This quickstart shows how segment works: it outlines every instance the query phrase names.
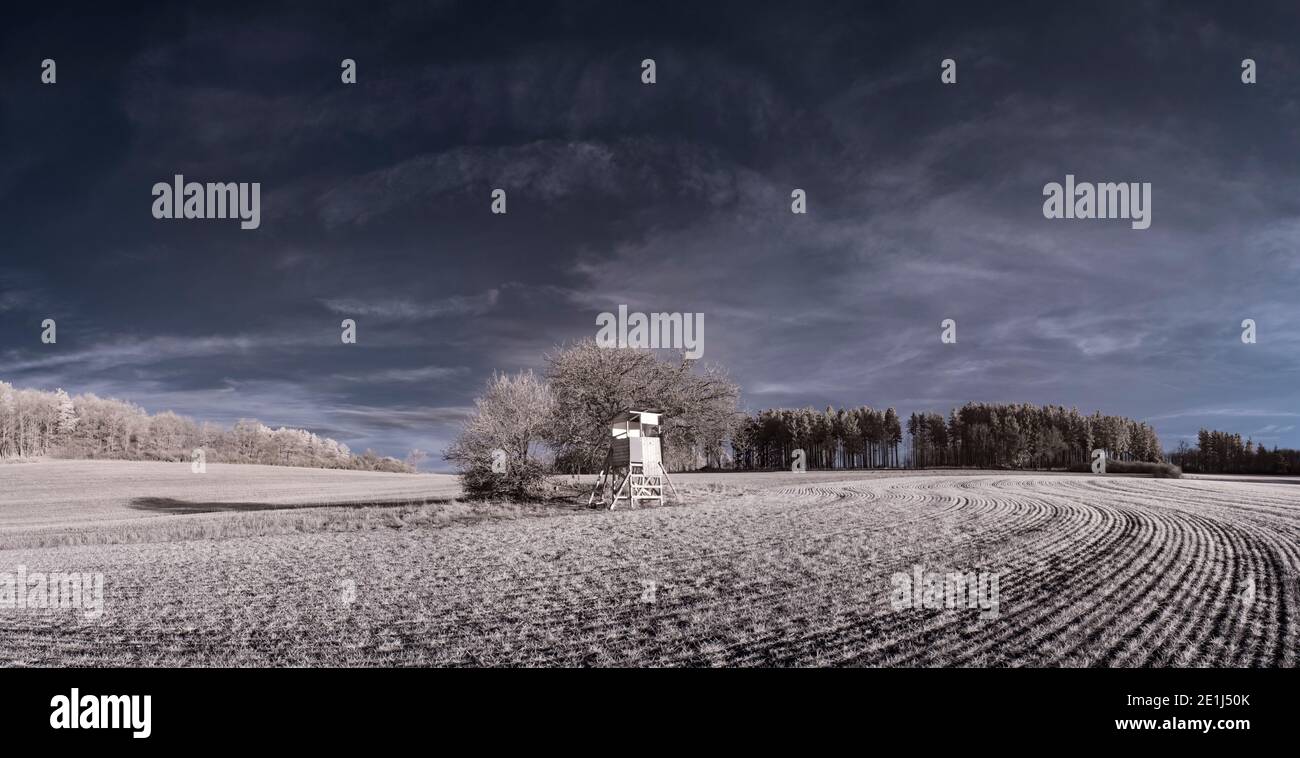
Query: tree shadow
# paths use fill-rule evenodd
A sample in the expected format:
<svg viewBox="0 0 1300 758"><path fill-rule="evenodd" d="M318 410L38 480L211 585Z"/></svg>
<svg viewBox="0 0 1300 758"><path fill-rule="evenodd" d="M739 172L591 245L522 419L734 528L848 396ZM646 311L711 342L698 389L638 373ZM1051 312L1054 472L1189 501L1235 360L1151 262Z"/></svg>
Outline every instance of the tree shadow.
<svg viewBox="0 0 1300 758"><path fill-rule="evenodd" d="M281 510L292 510L316 508L349 508L418 506L451 503L455 498L439 498L407 499L392 501L340 502L288 504L278 504L251 502L196 502L164 497L137 497L130 500L130 508L137 510L180 515L187 514Z"/></svg>

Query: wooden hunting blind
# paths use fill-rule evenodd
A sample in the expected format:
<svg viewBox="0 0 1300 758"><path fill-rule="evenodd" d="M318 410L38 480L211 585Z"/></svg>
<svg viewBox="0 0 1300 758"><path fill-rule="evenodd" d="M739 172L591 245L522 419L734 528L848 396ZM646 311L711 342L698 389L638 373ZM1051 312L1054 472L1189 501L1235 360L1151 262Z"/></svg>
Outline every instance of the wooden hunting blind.
<svg viewBox="0 0 1300 758"><path fill-rule="evenodd" d="M610 423L611 440L605 463L589 500L589 505L594 504L598 493L603 504L605 483L613 479L613 500L608 507L612 510L623 500L635 507L638 501L663 502L663 489L665 482L677 493L663 466L660 433L660 413L649 411L629 411L618 415Z"/></svg>

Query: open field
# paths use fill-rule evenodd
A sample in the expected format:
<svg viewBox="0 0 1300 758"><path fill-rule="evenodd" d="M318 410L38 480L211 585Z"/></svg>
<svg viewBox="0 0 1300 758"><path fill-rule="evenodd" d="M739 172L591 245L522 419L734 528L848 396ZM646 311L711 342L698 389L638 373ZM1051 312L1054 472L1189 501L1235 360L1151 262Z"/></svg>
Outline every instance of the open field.
<svg viewBox="0 0 1300 758"><path fill-rule="evenodd" d="M0 548L157 541L186 537L207 538L312 528L327 521L342 522L356 506L375 502L420 504L450 501L460 493L456 477L445 475L395 475L386 473L248 465L208 464L205 474L193 474L188 463L53 460L34 463L0 465ZM294 506L334 504L340 508L300 510ZM189 518L174 518L179 511L192 514Z"/></svg>
<svg viewBox="0 0 1300 758"><path fill-rule="evenodd" d="M0 467L0 571L84 571L105 575L104 614L93 620L74 610L0 609L0 665L470 665L1297 666L1300 596L1300 488L1283 481L1172 480L999 472L866 472L680 475L673 478L689 502L635 511L519 510L496 515L452 501L456 482L448 477L226 466L197 477L181 464L47 462ZM918 565L926 572L984 573L998 576L997 616L982 618L980 609L893 608L894 574L911 574ZM185 504L207 503L215 512L189 513ZM260 511L257 504L301 507Z"/></svg>

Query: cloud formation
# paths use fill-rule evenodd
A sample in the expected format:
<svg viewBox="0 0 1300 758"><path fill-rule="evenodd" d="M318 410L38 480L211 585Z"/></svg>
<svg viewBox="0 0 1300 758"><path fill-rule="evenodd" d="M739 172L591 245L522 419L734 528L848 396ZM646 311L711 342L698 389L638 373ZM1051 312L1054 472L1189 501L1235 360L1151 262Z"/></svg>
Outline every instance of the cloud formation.
<svg viewBox="0 0 1300 758"><path fill-rule="evenodd" d="M705 313L705 359L728 365L750 406L855 404L939 410L970 400L1060 403L1152 420L1170 445L1206 424L1296 446L1300 377L1300 207L1294 197L1300 57L1290 42L1299 23L1284 5L1263 5L1235 20L1197 3L1059 7L886 10L849 2L804 9L756 4L658 5L651 12L573 3L503 15L472 4L404 5L327 18L296 5L266 3L250 18L216 9L185 15L145 9L104 24L66 15L22 16L1 30L6 81L34 80L24 61L64 39L59 85L0 89L0 139L25 149L0 170L0 219L9 233L0 267L0 379L115 394L157 410L298 425L398 457L410 448L441 450L491 371L541 367L544 350L595 333L595 315L626 303L632 310ZM161 226L148 217L149 186L177 172L198 180L262 181L263 225L255 234L185 223ZM1152 182L1153 227L1042 218L1042 185L1070 173L1091 181ZM1236 69L1246 50L1260 63L1260 84L1240 85ZM340 58L358 60L359 84L337 83ZM36 324L57 317L59 345L41 345ZM941 86L938 62L957 59L959 84ZM340 319L358 320L358 345L339 343ZM641 85L639 61L656 57L660 82ZM489 191L508 190L509 214L489 213ZM807 191L809 214L790 214L791 189ZM957 345L939 343L941 320L957 321ZM1258 344L1240 342L1242 318L1259 323ZM1085 66L1061 50L1107 50Z"/></svg>

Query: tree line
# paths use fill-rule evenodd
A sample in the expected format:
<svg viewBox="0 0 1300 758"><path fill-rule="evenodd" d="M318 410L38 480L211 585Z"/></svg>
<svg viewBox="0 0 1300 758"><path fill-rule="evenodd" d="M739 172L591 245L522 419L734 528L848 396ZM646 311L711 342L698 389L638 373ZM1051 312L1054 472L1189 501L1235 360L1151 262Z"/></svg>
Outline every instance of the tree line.
<svg viewBox="0 0 1300 758"><path fill-rule="evenodd" d="M1185 441L1180 441L1178 448L1170 454L1171 461L1187 472L1196 473L1266 474L1291 474L1300 473L1300 450L1274 447L1271 451L1264 444L1257 444L1251 439L1243 440L1241 435L1201 428L1198 433L1196 449L1189 447Z"/></svg>
<svg viewBox="0 0 1300 758"><path fill-rule="evenodd" d="M1092 449L1106 449L1108 459L1157 462L1164 459L1159 438L1150 425L1127 418L1096 413L1087 417L1074 408L1020 404L969 403L951 410L948 416L933 412L911 412L904 426L893 408L880 411L865 407L853 409L800 410L768 409L742 419L732 441L737 469L789 469L793 451L803 449L808 468L850 468L956 466L1025 469L1068 467L1090 462ZM904 428L909 442L904 454L900 456Z"/></svg>
<svg viewBox="0 0 1300 758"><path fill-rule="evenodd" d="M789 468L795 450L804 450L804 464L809 468L871 468L899 466L899 446L902 441L902 428L898 415L892 407L882 411L865 406L847 409L835 409L829 406L821 413L812 408L796 409L769 409L741 419L732 440L734 466L739 469L774 469Z"/></svg>
<svg viewBox="0 0 1300 758"><path fill-rule="evenodd" d="M911 414L907 426L911 441L911 462L918 466L948 465L993 468L1031 469L1068 467L1090 462L1093 449L1104 449L1109 459L1128 461L1159 462L1163 460L1161 444L1153 426L1126 417L1107 415L1097 412L1087 417L1076 409L1053 405L972 403L951 410L946 419L939 413Z"/></svg>
<svg viewBox="0 0 1300 758"><path fill-rule="evenodd" d="M255 420L240 420L230 430L214 423L202 423L169 411L151 415L135 403L88 394L69 396L62 388L52 392L34 389L19 389L0 381L0 458L60 457L166 461L190 461L193 449L203 449L205 461L386 471L413 471L412 467L393 458L382 457L369 450L357 456L344 443L300 429L271 428Z"/></svg>

